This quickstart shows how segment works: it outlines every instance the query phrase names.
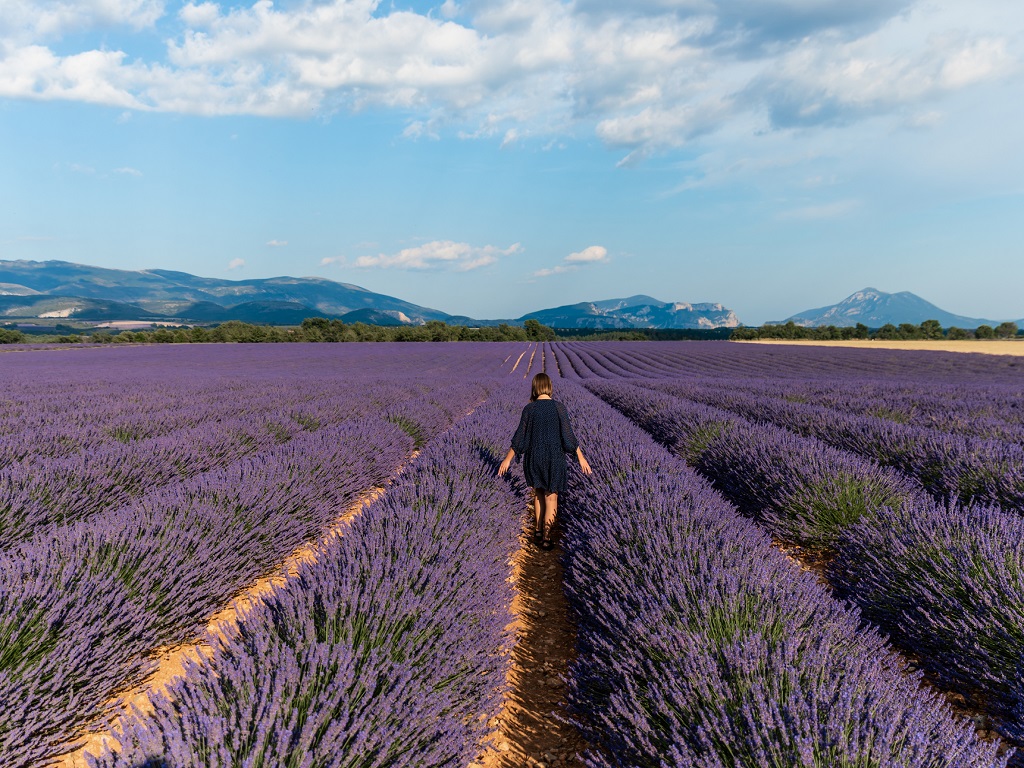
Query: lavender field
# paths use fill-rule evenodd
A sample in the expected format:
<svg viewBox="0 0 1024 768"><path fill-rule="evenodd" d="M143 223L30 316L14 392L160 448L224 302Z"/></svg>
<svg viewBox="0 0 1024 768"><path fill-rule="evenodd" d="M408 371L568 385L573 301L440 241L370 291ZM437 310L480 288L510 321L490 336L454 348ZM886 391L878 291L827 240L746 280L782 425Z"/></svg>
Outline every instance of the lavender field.
<svg viewBox="0 0 1024 768"><path fill-rule="evenodd" d="M0 766L535 766L507 730L508 750L487 756L484 749L516 683L513 562L526 540L528 494L521 475L496 476L536 371L550 374L595 472L587 478L571 462L569 490L561 500L560 558L573 635L573 661L559 673L567 716L590 747L547 762L565 766L757 766L1012 766L1024 734L1024 366L1014 358L884 350L768 347L713 342L204 345L28 351L0 356ZM225 628L210 619L268 575L273 586ZM169 649L204 647L158 687L154 682ZM126 710L124 702L149 685L148 706Z"/></svg>

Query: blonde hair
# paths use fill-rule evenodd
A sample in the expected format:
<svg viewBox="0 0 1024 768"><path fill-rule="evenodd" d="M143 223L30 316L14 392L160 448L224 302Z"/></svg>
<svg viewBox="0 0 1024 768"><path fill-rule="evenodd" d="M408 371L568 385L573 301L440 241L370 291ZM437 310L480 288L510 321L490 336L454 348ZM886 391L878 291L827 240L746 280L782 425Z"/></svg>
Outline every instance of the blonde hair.
<svg viewBox="0 0 1024 768"><path fill-rule="evenodd" d="M553 388L551 379L546 373L542 372L535 375L532 380L531 397L531 402L535 401L542 395L552 396Z"/></svg>

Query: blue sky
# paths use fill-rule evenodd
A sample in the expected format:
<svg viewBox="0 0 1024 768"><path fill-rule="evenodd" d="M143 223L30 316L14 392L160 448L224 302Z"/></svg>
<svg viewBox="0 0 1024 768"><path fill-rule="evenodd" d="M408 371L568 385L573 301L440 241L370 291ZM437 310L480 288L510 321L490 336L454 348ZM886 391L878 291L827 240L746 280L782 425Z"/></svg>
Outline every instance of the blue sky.
<svg viewBox="0 0 1024 768"><path fill-rule="evenodd" d="M330 277L456 314L507 318L554 305L644 293L669 301L722 302L751 325L840 300L860 287L912 291L954 313L998 319L1024 318L1024 6L1013 0L649 0L374 2L370 0L192 3L162 0L7 0L0 15L0 259L68 260L126 269L167 268L232 279L288 274Z"/></svg>

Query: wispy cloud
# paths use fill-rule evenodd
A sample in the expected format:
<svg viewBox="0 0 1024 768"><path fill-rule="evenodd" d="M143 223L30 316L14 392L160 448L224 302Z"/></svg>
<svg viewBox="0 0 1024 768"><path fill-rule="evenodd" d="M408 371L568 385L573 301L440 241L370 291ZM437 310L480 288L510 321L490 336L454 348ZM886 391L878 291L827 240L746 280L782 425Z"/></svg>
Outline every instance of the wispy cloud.
<svg viewBox="0 0 1024 768"><path fill-rule="evenodd" d="M609 261L607 248L597 245L591 245L580 251L571 253L563 259L563 263L550 267L540 269L534 272L532 276L536 278L548 277L578 270L583 266L604 263Z"/></svg>
<svg viewBox="0 0 1024 768"><path fill-rule="evenodd" d="M143 172L135 168L126 166L114 169L113 172L115 174L122 175L126 175L136 177L143 177Z"/></svg>
<svg viewBox="0 0 1024 768"><path fill-rule="evenodd" d="M269 247L283 247L288 245L288 241L282 240L272 239L265 244Z"/></svg>
<svg viewBox="0 0 1024 768"><path fill-rule="evenodd" d="M354 260L353 266L360 268L381 268L411 270L425 270L442 269L460 272L469 271L493 264L501 257L515 254L522 251L521 245L516 243L506 248L501 248L492 245L476 246L466 243L450 241L432 241L419 246L403 249L393 254L380 254L372 256L360 256ZM321 263L331 263L327 258Z"/></svg>
<svg viewBox="0 0 1024 768"><path fill-rule="evenodd" d="M228 264L227 269L230 270L236 270L245 267L246 263L244 259L240 258L236 258L231 260Z"/></svg>

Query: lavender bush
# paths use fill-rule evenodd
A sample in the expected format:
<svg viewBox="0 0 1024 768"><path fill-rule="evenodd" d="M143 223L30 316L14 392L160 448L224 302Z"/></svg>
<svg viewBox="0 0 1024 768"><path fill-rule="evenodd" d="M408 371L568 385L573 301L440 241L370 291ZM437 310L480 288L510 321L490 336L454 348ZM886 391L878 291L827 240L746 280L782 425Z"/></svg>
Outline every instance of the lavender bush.
<svg viewBox="0 0 1024 768"><path fill-rule="evenodd" d="M622 417L564 382L558 386L575 416L595 473L593 480L571 473L565 536L567 593L579 621L578 655L569 676L570 700L586 737L596 748L586 761L589 766L707 765L712 766L939 766L1004 765L992 745L981 744L967 724L954 719L937 695L921 688L920 675L910 674L875 631L863 628L857 612L831 598L810 576L795 569L755 524L739 516L695 474Z"/></svg>
<svg viewBox="0 0 1024 768"><path fill-rule="evenodd" d="M485 720L497 712L508 661L510 606L509 561L522 525L522 489L494 476L518 402L500 394L447 434L430 443L384 497L369 508L274 600L246 617L237 636L218 649L211 665L195 668L158 703L156 715L131 723L121 737L126 749L90 760L92 765L233 766L238 764L364 766L463 766L473 758L487 729Z"/></svg>
<svg viewBox="0 0 1024 768"><path fill-rule="evenodd" d="M587 387L683 456L697 469L715 480L716 487L738 505L758 517L780 538L816 548L831 547L842 529L881 507L899 505L923 492L918 484L898 473L813 440L800 437L770 425L750 423L724 411L627 384L589 381Z"/></svg>
<svg viewBox="0 0 1024 768"><path fill-rule="evenodd" d="M876 416L849 414L823 407L764 396L759 397L723 391L720 384L714 387L654 383L659 389L695 398L706 404L724 407L750 418L767 420L803 435L816 438L840 448L870 457L918 478L939 498L957 497L996 504L1012 509L1024 509L1024 448L1019 444L960 435L900 423Z"/></svg>
<svg viewBox="0 0 1024 768"><path fill-rule="evenodd" d="M1021 665L1024 660L1024 522L1018 515L991 508L923 501L900 509L880 511L878 520L857 524L842 532L830 576L841 594L860 604L865 615L889 629L941 679L975 699L975 705L998 716L1001 730L1016 741L1024 741L1024 688Z"/></svg>

